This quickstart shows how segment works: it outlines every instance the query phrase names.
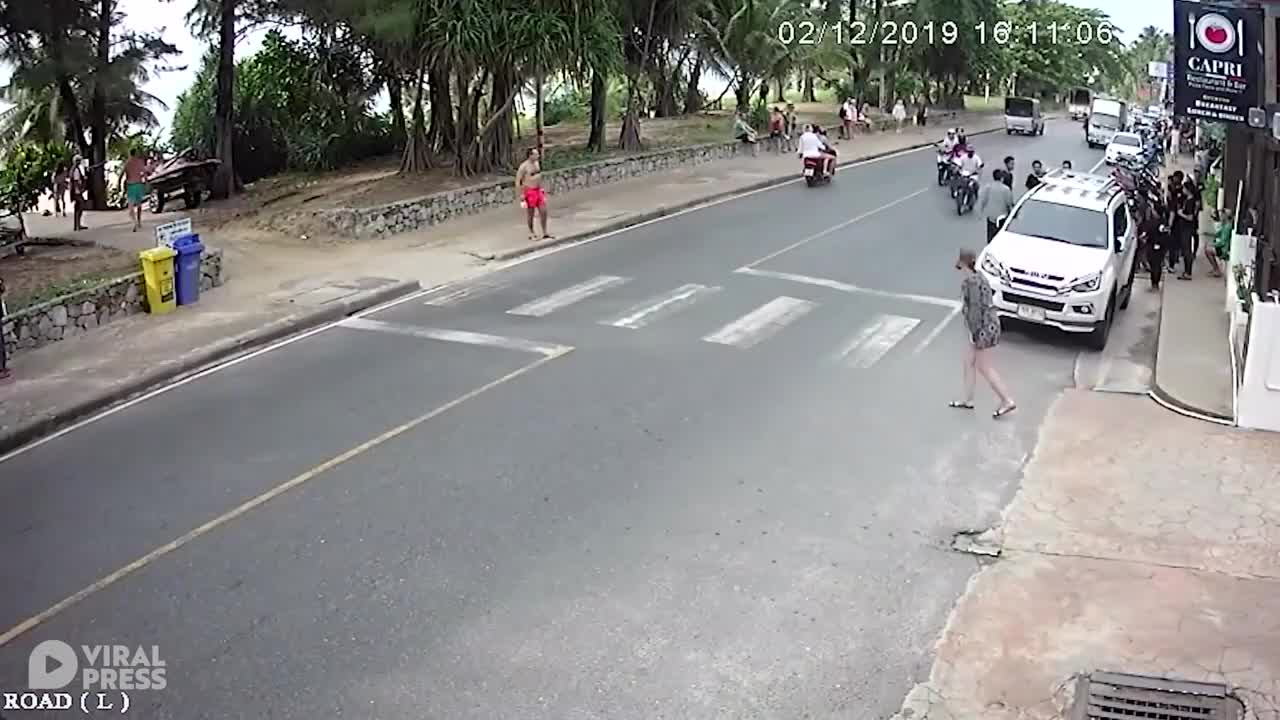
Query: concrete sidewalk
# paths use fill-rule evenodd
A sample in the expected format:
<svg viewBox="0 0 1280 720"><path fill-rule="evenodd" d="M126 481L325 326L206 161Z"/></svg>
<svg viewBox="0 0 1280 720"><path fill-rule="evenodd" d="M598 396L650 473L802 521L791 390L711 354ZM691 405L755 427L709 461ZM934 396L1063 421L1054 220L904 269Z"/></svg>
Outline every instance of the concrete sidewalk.
<svg viewBox="0 0 1280 720"><path fill-rule="evenodd" d="M1163 301L1152 391L1159 400L1179 410L1226 422L1234 421L1234 384L1229 336L1230 317L1225 309L1225 279L1208 277L1205 270L1191 281L1166 280L1163 284Z"/></svg>
<svg viewBox="0 0 1280 720"><path fill-rule="evenodd" d="M1266 436L1179 417L1140 397L1068 390L1051 411L1017 497L1006 512L1003 527L987 534L977 546L981 570L957 605L938 645L930 678L910 692L898 720L1047 720L1070 716L1076 678L1099 670L1223 684L1248 707L1246 718L1274 720L1280 713L1280 616L1273 610L1280 585L1280 491L1274 480L1280 447Z"/></svg>
<svg viewBox="0 0 1280 720"><path fill-rule="evenodd" d="M200 304L163 317L134 316L92 332L13 357L14 381L0 387L0 453L9 450L94 411L137 394L150 385L197 371L201 367L358 310L419 286L432 287L489 272L500 261L631 225L706 202L798 178L799 163L791 153L773 154L762 148L758 158L737 158L550 197L551 229L557 240L529 245L522 210L514 205L380 240L326 247L263 245L220 237L218 230L201 234L206 243L222 248L231 282L203 297ZM942 130L934 127L857 137L840 143L841 161L848 162L931 144ZM1004 127L1001 116L963 118L971 135ZM152 236L115 226L111 236L128 249ZM920 162L933 163L933 156L922 152Z"/></svg>
<svg viewBox="0 0 1280 720"><path fill-rule="evenodd" d="M1234 383L1229 336L1230 317L1225 304L1225 279L1210 277L1207 262L1202 253L1207 243L1211 243L1216 224L1211 217L1211 208L1207 206L1199 219L1200 252L1195 261L1194 280L1179 280L1176 276L1182 271L1166 272L1162 290L1162 304L1152 394L1157 400L1175 410L1206 419L1227 423L1234 423ZM1194 167L1194 160L1186 155L1173 158L1166 171L1180 170L1190 176Z"/></svg>

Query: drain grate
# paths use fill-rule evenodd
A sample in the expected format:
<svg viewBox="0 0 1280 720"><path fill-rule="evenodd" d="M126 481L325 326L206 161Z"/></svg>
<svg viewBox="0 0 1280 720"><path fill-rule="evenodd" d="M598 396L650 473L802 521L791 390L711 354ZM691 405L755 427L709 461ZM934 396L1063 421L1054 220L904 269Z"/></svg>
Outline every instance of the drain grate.
<svg viewBox="0 0 1280 720"><path fill-rule="evenodd" d="M1229 696L1227 687L1219 684L1179 681L1125 674L1097 672L1079 679L1071 720L1241 720L1242 708L1239 702Z"/></svg>

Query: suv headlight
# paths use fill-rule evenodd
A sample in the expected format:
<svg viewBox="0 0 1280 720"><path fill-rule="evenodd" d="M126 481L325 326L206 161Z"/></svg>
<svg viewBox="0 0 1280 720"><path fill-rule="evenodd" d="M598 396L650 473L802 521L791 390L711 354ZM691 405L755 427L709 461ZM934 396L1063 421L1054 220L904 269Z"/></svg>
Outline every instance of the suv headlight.
<svg viewBox="0 0 1280 720"><path fill-rule="evenodd" d="M994 258L992 254L987 253L982 256L981 267L984 272L998 277L1006 283L1011 283L1011 279L1007 270L999 261Z"/></svg>
<svg viewBox="0 0 1280 720"><path fill-rule="evenodd" d="M1074 292L1092 292L1097 291L1100 287L1102 277L1100 272L1086 277L1079 280L1071 286L1070 290Z"/></svg>

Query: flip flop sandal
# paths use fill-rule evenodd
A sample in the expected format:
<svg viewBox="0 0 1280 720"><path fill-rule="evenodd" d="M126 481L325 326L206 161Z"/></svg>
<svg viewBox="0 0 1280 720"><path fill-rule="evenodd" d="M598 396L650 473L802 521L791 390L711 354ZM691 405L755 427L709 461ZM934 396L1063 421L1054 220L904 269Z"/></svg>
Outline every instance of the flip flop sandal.
<svg viewBox="0 0 1280 720"><path fill-rule="evenodd" d="M998 419L1015 411L1017 408L1017 404L1013 404L1000 408L993 413L993 418Z"/></svg>
<svg viewBox="0 0 1280 720"><path fill-rule="evenodd" d="M975 407L973 403L964 402L958 401L953 401L948 404L948 407L955 409L962 409L971 410Z"/></svg>

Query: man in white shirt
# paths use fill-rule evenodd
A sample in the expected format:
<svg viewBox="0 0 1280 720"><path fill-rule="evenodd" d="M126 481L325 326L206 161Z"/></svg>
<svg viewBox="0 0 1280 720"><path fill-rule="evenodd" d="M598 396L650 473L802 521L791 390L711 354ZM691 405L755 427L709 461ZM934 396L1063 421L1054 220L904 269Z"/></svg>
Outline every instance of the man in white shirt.
<svg viewBox="0 0 1280 720"><path fill-rule="evenodd" d="M832 174L834 169L833 165L834 157L827 150L827 145L814 130L812 125L806 125L804 133L799 137L798 152L799 156L806 159L815 158L824 158L826 161L825 165L828 175Z"/></svg>
<svg viewBox="0 0 1280 720"><path fill-rule="evenodd" d="M959 162L959 168L962 175L969 176L973 176L979 173L984 164L974 148L968 147Z"/></svg>
<svg viewBox="0 0 1280 720"><path fill-rule="evenodd" d="M958 144L958 140L955 129L954 128L948 129L945 137L942 142L943 152L949 156L953 153Z"/></svg>

